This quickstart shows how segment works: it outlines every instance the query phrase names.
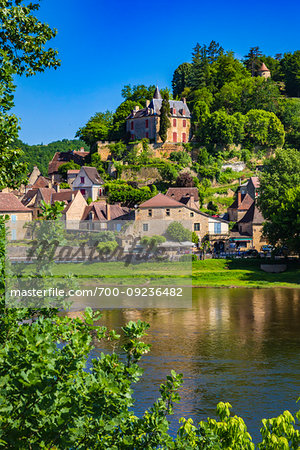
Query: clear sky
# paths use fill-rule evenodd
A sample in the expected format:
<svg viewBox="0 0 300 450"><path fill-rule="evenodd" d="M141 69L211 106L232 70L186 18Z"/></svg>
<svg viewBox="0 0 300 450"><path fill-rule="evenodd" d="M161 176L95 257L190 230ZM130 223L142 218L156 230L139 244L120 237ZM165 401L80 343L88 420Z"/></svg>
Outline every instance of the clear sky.
<svg viewBox="0 0 300 450"><path fill-rule="evenodd" d="M47 143L64 138L73 139L78 128L86 123L95 112L115 109L122 100L120 91L125 84L154 84L171 87L172 74L178 65L191 59L191 52L196 43L208 43L213 39L219 42L225 50L232 50L240 57L244 56L251 46L259 46L265 54L272 55L300 49L299 21L300 13L300 0L288 0L284 2L265 0L240 1L232 0L223 1L183 0L140 1L134 0L111 1L95 0L42 0L38 17L58 29L58 34L51 44L58 50L62 64L58 70L49 70L35 77L18 79L14 112L21 120L20 139L29 144Z"/></svg>

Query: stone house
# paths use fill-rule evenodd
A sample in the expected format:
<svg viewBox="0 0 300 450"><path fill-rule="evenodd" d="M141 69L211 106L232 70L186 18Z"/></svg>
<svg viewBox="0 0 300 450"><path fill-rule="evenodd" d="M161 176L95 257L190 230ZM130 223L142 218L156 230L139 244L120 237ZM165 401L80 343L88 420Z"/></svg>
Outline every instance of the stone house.
<svg viewBox="0 0 300 450"><path fill-rule="evenodd" d="M52 159L49 163L48 170L48 174L51 179L52 183L59 182L63 181L61 176L58 170L61 165L66 163L72 161L80 166L83 166L89 153L84 150L84 148L81 148L80 151L75 151L77 150L65 152L56 152Z"/></svg>
<svg viewBox="0 0 300 450"><path fill-rule="evenodd" d="M172 187L167 190L166 195L171 198L192 208L200 209L199 196L198 189L195 187Z"/></svg>
<svg viewBox="0 0 300 450"><path fill-rule="evenodd" d="M0 192L0 215L9 215L8 230L8 240L12 241L25 239L28 233L27 229L23 227L27 223L32 221L32 211L21 203L21 202L14 194L10 193L6 193Z"/></svg>
<svg viewBox="0 0 300 450"><path fill-rule="evenodd" d="M63 217L65 224L66 229L80 229L80 222L82 219L85 210L88 205L85 199L80 191L75 191L77 192L72 191L72 199L67 205L63 212Z"/></svg>
<svg viewBox="0 0 300 450"><path fill-rule="evenodd" d="M72 189L72 187L73 183L78 174L80 170L78 169L74 169L72 170L68 170L67 173L67 182Z"/></svg>
<svg viewBox="0 0 300 450"><path fill-rule="evenodd" d="M149 139L151 142L158 143L162 142L159 135L160 119L160 112L163 99L157 86L152 101L147 100L145 108L141 109L137 106L126 119L126 130L131 140L139 140L145 138ZM191 115L185 99L180 100L182 101L169 100L170 112L170 123L171 125L168 130L166 142L177 143L181 143L188 142L190 138L191 119Z"/></svg>
<svg viewBox="0 0 300 450"><path fill-rule="evenodd" d="M122 225L122 221L132 219L130 216L130 209L126 207L123 207L118 204L111 205L104 201L97 201L99 202L94 202L87 206L83 209L82 214L80 225L80 229L83 229L93 231L109 230L114 231L121 231Z"/></svg>
<svg viewBox="0 0 300 450"><path fill-rule="evenodd" d="M262 214L258 208L255 204L255 201L251 206L248 211L243 217L237 224L239 233L243 236L249 236L249 240L252 239L249 243L250 247L255 249L258 251L262 250L261 246L267 245L267 241L262 234L264 219Z"/></svg>
<svg viewBox="0 0 300 450"><path fill-rule="evenodd" d="M223 237L229 235L228 222L221 219L212 217L196 209L190 207L182 203L177 201L170 197L162 194L157 194L156 196L141 204L135 211L135 221L130 231L132 235L139 236L144 236L161 235L165 233L169 225L173 222L180 222L186 229L196 233L201 241L206 237L214 240L223 239Z"/></svg>
<svg viewBox="0 0 300 450"><path fill-rule="evenodd" d="M100 176L96 168L94 167L83 166L80 170L73 182L72 187L74 191L80 190L80 191L85 199L91 198L93 202L103 195L104 187L104 182Z"/></svg>
<svg viewBox="0 0 300 450"><path fill-rule="evenodd" d="M248 211L254 202L253 198L247 193L246 194L242 194L242 192L240 188L237 193L237 197L236 198L230 207L227 209L229 221L236 222L240 221L242 218Z"/></svg>
<svg viewBox="0 0 300 450"><path fill-rule="evenodd" d="M259 194L259 177L250 177L248 181L238 187L236 198L232 204L227 210L229 218L229 221L237 222L241 220L242 218L247 212L251 207L253 203L257 198Z"/></svg>

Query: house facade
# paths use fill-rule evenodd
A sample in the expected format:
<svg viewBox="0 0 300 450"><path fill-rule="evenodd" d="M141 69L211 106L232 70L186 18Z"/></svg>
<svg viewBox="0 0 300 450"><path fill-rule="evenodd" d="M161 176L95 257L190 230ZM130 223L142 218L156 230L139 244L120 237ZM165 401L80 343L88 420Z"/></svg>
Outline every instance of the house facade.
<svg viewBox="0 0 300 450"><path fill-rule="evenodd" d="M75 191L79 190L85 199L91 198L93 202L103 195L104 187L104 182L100 176L96 168L94 167L83 166L80 170L73 182L72 189Z"/></svg>
<svg viewBox="0 0 300 450"><path fill-rule="evenodd" d="M152 100L146 102L146 107L140 110L137 105L135 108L127 118L126 123L126 130L132 141L146 138L155 143L160 143L162 142L159 135L160 119L160 112L163 100L158 87L157 87ZM183 143L188 142L190 138L191 120L191 115L185 99L180 100L182 101L169 100L170 114L170 126L167 133L167 142L174 143Z"/></svg>
<svg viewBox="0 0 300 450"><path fill-rule="evenodd" d="M136 236L146 236L161 235L165 233L169 225L174 222L179 222L188 230L196 233L201 241L206 237L212 237L215 239L221 238L226 235L228 237L229 232L228 227L228 222L218 218L211 217L208 215L177 201L172 198L162 194L157 194L156 196L141 204L135 211L135 221L132 227L131 233Z"/></svg>
<svg viewBox="0 0 300 450"><path fill-rule="evenodd" d="M0 215L5 215L9 216L8 227L8 241L20 240L24 239L29 231L23 226L28 222L32 221L32 212L29 208L25 207L15 195L11 193L6 193L0 192Z"/></svg>

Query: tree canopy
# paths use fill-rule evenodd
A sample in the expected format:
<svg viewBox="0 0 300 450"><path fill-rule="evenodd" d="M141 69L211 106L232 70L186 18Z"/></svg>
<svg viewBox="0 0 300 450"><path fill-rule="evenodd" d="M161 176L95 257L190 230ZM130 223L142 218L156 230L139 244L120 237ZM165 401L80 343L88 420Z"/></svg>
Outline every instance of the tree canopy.
<svg viewBox="0 0 300 450"><path fill-rule="evenodd" d="M21 152L15 147L11 147L12 142L18 137L18 121L14 115L8 113L14 105L14 94L15 89L14 78L17 75L31 76L48 68L57 68L60 64L57 55L57 51L52 48L46 48L47 43L56 36L56 30L39 20L33 13L39 9L39 4L26 1L22 3L18 0L1 0L0 11L0 189L4 187L16 187L23 181L26 168L25 164L20 160Z"/></svg>
<svg viewBox="0 0 300 450"><path fill-rule="evenodd" d="M283 149L277 151L274 157L266 160L264 164L264 169L260 176L260 183L258 204L266 222L264 226L264 231L271 245L276 246L287 246L290 251L294 251L299 254L300 250L300 218L299 214L300 186L300 154L298 150L292 149Z"/></svg>

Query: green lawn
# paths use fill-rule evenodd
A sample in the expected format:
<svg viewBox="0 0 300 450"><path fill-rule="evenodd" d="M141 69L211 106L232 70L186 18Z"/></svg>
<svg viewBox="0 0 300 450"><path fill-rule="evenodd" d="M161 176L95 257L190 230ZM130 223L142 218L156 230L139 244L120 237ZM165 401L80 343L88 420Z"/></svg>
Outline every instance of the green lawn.
<svg viewBox="0 0 300 450"><path fill-rule="evenodd" d="M300 287L300 263L289 263L287 271L279 274L275 274L263 272L260 268L260 260L238 259L233 260L217 259L212 260L198 261L193 263L193 286L230 287L230 286L251 287Z"/></svg>
<svg viewBox="0 0 300 450"><path fill-rule="evenodd" d="M198 261L194 262L191 268L191 263L181 262L151 262L127 265L122 262L114 262L80 263L56 264L53 273L54 277L63 277L70 274L83 278L99 278L106 282L112 281L117 279L127 281L131 280L132 284L146 282L151 279L160 282L163 277L166 283L171 284L173 279L181 280L183 284L191 284L196 287L231 287L236 286L243 287L300 287L300 263L289 263L287 271L279 274L271 274L263 272L260 268L260 260L238 259L232 260L218 259L210 260ZM26 268L24 274L34 273L34 264Z"/></svg>

